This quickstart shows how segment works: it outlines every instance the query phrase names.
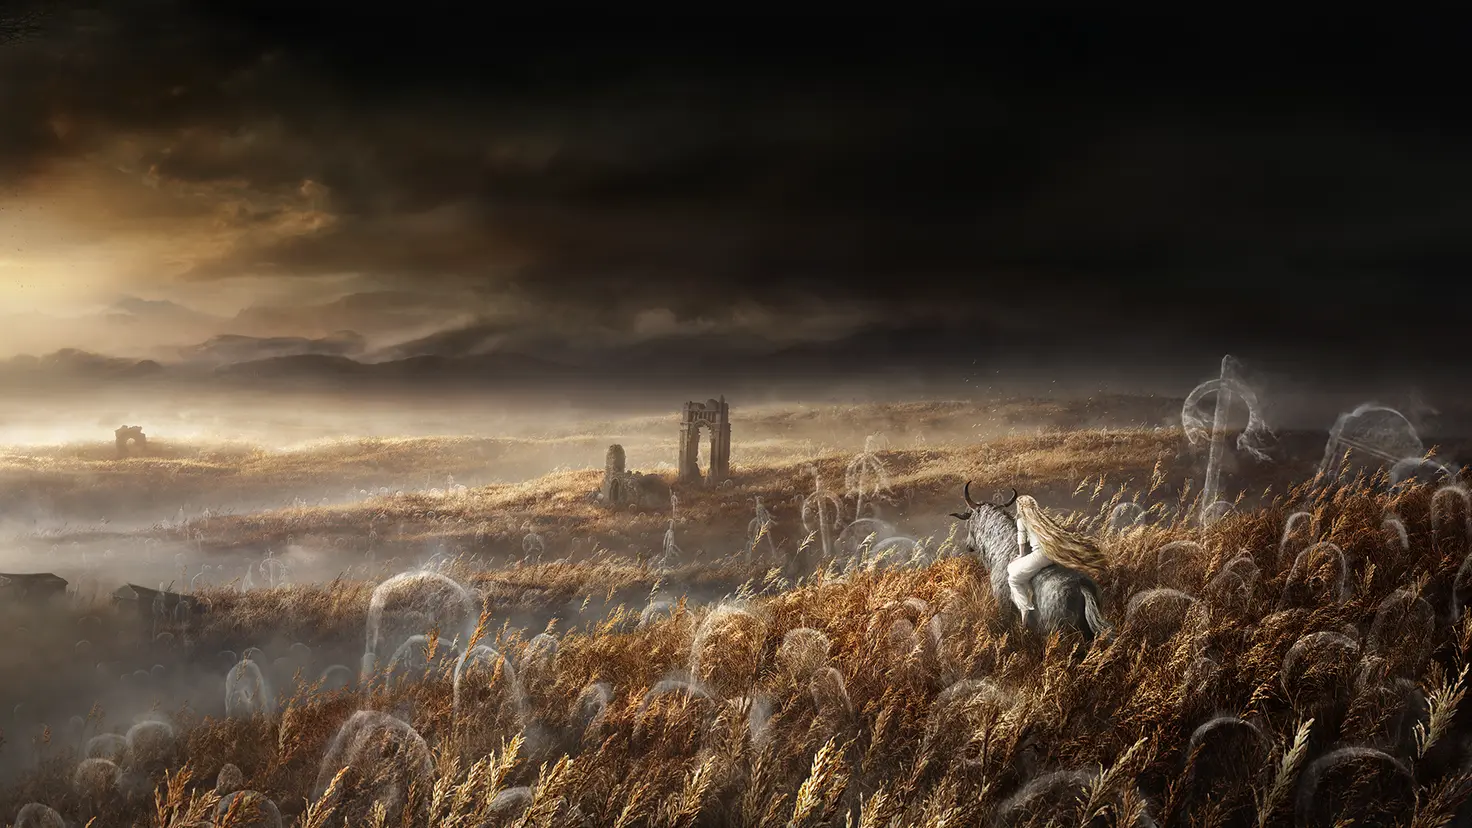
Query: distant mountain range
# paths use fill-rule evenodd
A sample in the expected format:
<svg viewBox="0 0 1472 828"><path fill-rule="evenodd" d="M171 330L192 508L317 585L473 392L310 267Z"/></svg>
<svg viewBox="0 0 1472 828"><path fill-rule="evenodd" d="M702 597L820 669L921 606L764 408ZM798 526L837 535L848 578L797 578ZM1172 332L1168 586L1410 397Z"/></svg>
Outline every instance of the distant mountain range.
<svg viewBox="0 0 1472 828"><path fill-rule="evenodd" d="M109 320L125 324L139 323L183 325L189 326L214 324L220 321L220 317L198 311L168 300L149 300L136 297L122 297L103 310L101 314Z"/></svg>
<svg viewBox="0 0 1472 828"><path fill-rule="evenodd" d="M0 362L0 383L37 385L117 381L190 382L229 388L316 387L345 390L411 385L462 388L528 388L560 385L614 387L622 384L681 383L702 379L744 379L756 383L807 377L862 377L901 373L916 376L954 368L975 357L961 349L967 340L953 333L921 330L899 330L780 348L707 335L667 337L602 348L572 348L557 342L546 343L550 355L491 349L481 331L454 331L367 353L365 337L348 330L320 338L219 335L193 346L175 349L174 360L111 357L76 349L65 349L42 356L21 356Z"/></svg>
<svg viewBox="0 0 1472 828"><path fill-rule="evenodd" d="M409 339L448 326L466 326L474 320L465 303L432 294L424 296L384 291L353 293L324 303L270 304L245 308L232 316L210 314L173 301L124 296L102 307L79 314L5 313L0 309L0 327L7 342L18 343L29 353L51 353L58 350L75 349L172 361L182 358L214 359L207 351L241 347L231 336L259 340L260 352L248 358L261 358L299 352L340 352L355 356L359 350L345 352L334 344L346 333L371 339ZM319 346L290 345L295 340L329 341ZM235 361L241 354L229 353L218 356ZM180 350L201 349L199 354L180 354Z"/></svg>
<svg viewBox="0 0 1472 828"><path fill-rule="evenodd" d="M921 382L935 376L973 373L1015 347L984 328L942 327L918 324L881 326L835 339L781 345L757 337L711 332L687 332L642 338L600 339L496 321L477 315L473 299L369 290L314 304L255 306L228 317L206 314L172 301L123 297L93 316L68 320L1 318L0 324L28 326L63 346L42 356L0 360L0 384L36 386L118 380L198 383L227 388L320 387L342 390L436 385L469 389L570 386L590 388L666 383L681 387L739 380L758 387L764 383L883 378L890 383ZM1027 342L1031 358L1042 359L1052 345Z"/></svg>
<svg viewBox="0 0 1472 828"><path fill-rule="evenodd" d="M210 376L214 379L232 384L275 383L295 385L314 384L327 386L389 384L431 384L440 383L471 386L512 382L529 383L577 378L582 374L577 368L518 354L498 354L453 358L426 356L379 362L362 362L347 357L319 354L309 354L254 360L230 365L214 370Z"/></svg>
<svg viewBox="0 0 1472 828"><path fill-rule="evenodd" d="M110 357L75 349L64 349L42 356L21 355L0 362L0 379L47 378L97 380L133 380L160 377L166 373L165 367L157 361Z"/></svg>
<svg viewBox="0 0 1472 828"><path fill-rule="evenodd" d="M788 374L863 374L892 369L925 370L928 365L950 367L969 363L993 350L997 343L984 332L917 325L881 327L835 339L782 345L721 333L689 333L652 337L616 344L581 344L551 337L531 338L500 325L480 323L404 342L368 355L368 361L390 361L422 356L436 356L449 359L481 357L489 353L526 352L565 366L579 366L604 374L644 375L653 371L758 374L773 372Z"/></svg>
<svg viewBox="0 0 1472 828"><path fill-rule="evenodd" d="M367 339L354 331L338 331L328 336L316 339L303 337L257 337L233 334L217 335L198 345L178 349L179 356L184 362L201 363L224 366L258 360L306 356L329 356L348 357L362 354L367 347Z"/></svg>
<svg viewBox="0 0 1472 828"><path fill-rule="evenodd" d="M420 332L470 323L472 315L463 297L398 291L368 291L350 294L327 302L296 305L262 305L245 308L218 329L264 337L289 337L328 338L340 331L357 331L372 335L396 332L412 336Z"/></svg>
<svg viewBox="0 0 1472 828"><path fill-rule="evenodd" d="M402 333L396 345L375 347L372 343L396 338L347 327L328 327L361 310L409 301L408 295L365 293L284 313L291 318L307 318L321 308L335 308L310 336L245 333L228 321L167 301L123 299L92 320L110 320L93 339L106 347L66 347L0 361L0 390L154 384L260 392L278 389L393 393L410 388L436 392L547 391L554 397L571 393L652 389L706 396L740 388L751 394L767 388L865 387L904 392L937 388L986 390L995 384L1028 383L1041 390L1108 388L1176 394L1216 375L1221 345L1164 344L1148 330L1133 338L1095 342L1087 329L1070 336L1020 338L979 325L882 324L835 339L778 345L755 337L706 332L684 333L619 341L572 337L475 319L427 334ZM1271 387L1289 388L1310 382L1316 389L1342 391L1347 400L1422 385L1440 401L1460 386L1428 372L1412 380L1403 363L1363 359L1316 360L1259 346L1255 353L1232 342L1233 352L1256 369L1276 374L1262 379L1259 393L1272 400ZM125 332L136 332L139 341L163 328L206 331L198 339L165 347L129 348ZM0 317L0 325L44 324L18 317ZM241 316L270 315L261 307Z"/></svg>

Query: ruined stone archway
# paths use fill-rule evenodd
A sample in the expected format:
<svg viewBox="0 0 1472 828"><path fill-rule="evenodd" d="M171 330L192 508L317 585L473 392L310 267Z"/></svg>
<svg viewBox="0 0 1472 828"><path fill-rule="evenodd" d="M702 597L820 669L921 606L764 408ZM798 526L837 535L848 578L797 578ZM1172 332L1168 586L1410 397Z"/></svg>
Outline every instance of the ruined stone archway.
<svg viewBox="0 0 1472 828"><path fill-rule="evenodd" d="M711 399L704 402L688 402L683 405L680 429L679 456L678 470L680 482L697 483L703 480L708 484L718 484L729 477L730 444L731 432L729 417L729 407L722 396L719 400ZM709 470L702 474L699 464L699 451L703 429L709 436Z"/></svg>
<svg viewBox="0 0 1472 828"><path fill-rule="evenodd" d="M131 441L141 454L147 448L147 438L140 426L128 426L124 425L115 430L116 449L119 457L125 457L128 453L128 445Z"/></svg>

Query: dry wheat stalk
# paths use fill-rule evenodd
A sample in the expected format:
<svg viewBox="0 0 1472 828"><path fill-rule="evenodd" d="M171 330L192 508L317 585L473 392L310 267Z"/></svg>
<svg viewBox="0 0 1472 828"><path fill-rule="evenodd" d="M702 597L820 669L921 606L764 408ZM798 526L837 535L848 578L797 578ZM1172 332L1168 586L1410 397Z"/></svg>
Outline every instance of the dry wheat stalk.
<svg viewBox="0 0 1472 828"><path fill-rule="evenodd" d="M336 807L335 800L340 787L350 768L345 766L336 773L321 797L309 804L303 819L303 828L324 828Z"/></svg>
<svg viewBox="0 0 1472 828"><path fill-rule="evenodd" d="M877 828L888 823L894 809L894 801L881 786L868 800L864 801L861 807L858 828Z"/></svg>
<svg viewBox="0 0 1472 828"><path fill-rule="evenodd" d="M843 762L842 749L836 745L836 736L823 745L814 758L810 774L800 787L789 824L795 828L822 824L836 805L847 784L847 777L842 768Z"/></svg>
<svg viewBox="0 0 1472 828"><path fill-rule="evenodd" d="M647 779L639 782L632 792L627 797L623 808L614 824L614 828L627 828L640 820L655 795L653 788Z"/></svg>
<svg viewBox="0 0 1472 828"><path fill-rule="evenodd" d="M1418 758L1424 758L1431 747L1445 735L1449 728L1457 707L1466 692L1465 682L1469 666L1464 665L1459 672L1455 682L1450 682L1437 665L1438 678L1435 689L1428 693L1428 722L1416 724L1415 737Z"/></svg>
<svg viewBox="0 0 1472 828"><path fill-rule="evenodd" d="M1300 725L1290 748L1282 758L1278 772L1268 793L1258 804L1258 827L1264 828L1268 825L1274 812L1288 799L1307 755L1307 746L1308 738L1314 719L1308 719Z"/></svg>
<svg viewBox="0 0 1472 828"><path fill-rule="evenodd" d="M572 761L565 754L549 769L544 763L538 778L538 782L533 791L532 805L517 824L518 828L526 828L533 825L546 825L555 824L551 820L566 803L566 799L562 794L561 790L567 783L572 766Z"/></svg>
<svg viewBox="0 0 1472 828"><path fill-rule="evenodd" d="M1444 828L1455 816L1457 810L1472 792L1472 774L1460 773L1441 780L1422 796L1418 795L1417 808L1409 828Z"/></svg>
<svg viewBox="0 0 1472 828"><path fill-rule="evenodd" d="M672 813L668 823L673 828L690 828L695 825L711 785L719 759L719 755L711 754L687 775L683 788L672 803Z"/></svg>

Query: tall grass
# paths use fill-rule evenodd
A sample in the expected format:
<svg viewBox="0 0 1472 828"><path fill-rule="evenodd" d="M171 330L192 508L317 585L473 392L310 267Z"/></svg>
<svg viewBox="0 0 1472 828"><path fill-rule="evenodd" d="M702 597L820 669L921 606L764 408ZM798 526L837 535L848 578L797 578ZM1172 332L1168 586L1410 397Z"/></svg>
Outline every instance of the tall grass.
<svg viewBox="0 0 1472 828"><path fill-rule="evenodd" d="M1085 648L1061 635L1043 639L1000 623L985 572L971 556L948 557L924 568L812 576L740 602L743 623L705 623L709 614L738 611L678 604L669 616L635 627L637 608L562 634L556 659L521 716L456 722L450 674L443 671L406 685L322 693L299 685L275 715L248 720L183 719L181 766L156 778L157 799L115 791L85 797L70 784L76 758L59 755L3 792L4 808L39 799L68 815L95 814L99 825L183 826L213 807L210 779L231 762L296 825L326 828L366 801L369 824L690 826L1237 825L1333 824L1348 817L1427 826L1449 824L1472 791L1467 773L1472 726L1464 709L1472 617L1457 614L1472 586L1457 582L1471 548L1460 521L1432 523L1429 487L1385 493L1383 481L1362 479L1285 491L1202 529L1152 510L1136 525L1102 530L1113 561L1103 592L1119 633ZM337 730L358 710L387 711L411 724L433 749L434 773L410 786L402 814L374 806L372 781L330 768L326 792L315 791L320 760ZM215 625L269 629L289 595L293 615L323 629L362 630L367 586L341 583L216 596ZM605 560L525 568L495 575L502 587L585 594L639 581L641 568ZM528 642L523 631L491 627L487 615L473 637L518 662ZM585 727L575 700L599 681L613 689L595 728ZM1103 526L1123 495L1101 481L1094 489L1095 514L1079 513L1073 522ZM824 641L797 655L788 632L803 627L802 640ZM1202 724L1225 717L1251 727L1217 727L1194 739ZM1387 514L1403 522L1407 544L1384 528ZM1288 537L1283 527L1299 511L1310 520ZM690 674L697 636L708 657ZM1150 478L1154 460L1144 451L1134 463ZM1184 598L1133 600L1162 588ZM1212 734L1257 735L1240 744ZM1177 514L1192 514L1187 493Z"/></svg>

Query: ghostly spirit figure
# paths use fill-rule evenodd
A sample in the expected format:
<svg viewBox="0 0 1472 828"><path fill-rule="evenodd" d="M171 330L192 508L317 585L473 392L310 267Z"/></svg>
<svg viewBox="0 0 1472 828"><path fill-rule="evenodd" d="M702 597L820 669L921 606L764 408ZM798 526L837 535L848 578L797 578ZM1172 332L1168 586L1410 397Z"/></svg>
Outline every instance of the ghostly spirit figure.
<svg viewBox="0 0 1472 828"><path fill-rule="evenodd" d="M776 551L774 542L772 538L772 529L774 521L770 512L763 503L761 497L756 497L755 517L748 523L746 552L749 557L753 556L758 546L764 545L769 556L775 557Z"/></svg>
<svg viewBox="0 0 1472 828"><path fill-rule="evenodd" d="M240 825L244 828L282 828L282 819L278 808L273 801L256 791L240 790L224 795L217 806L216 817L220 824Z"/></svg>
<svg viewBox="0 0 1472 828"><path fill-rule="evenodd" d="M1332 428L1317 474L1320 485L1327 485L1336 480L1346 470L1349 455L1353 452L1379 460L1386 464L1398 464L1408 458L1421 459L1426 451L1417 430L1401 412L1389 407L1370 403L1366 403L1340 416Z"/></svg>
<svg viewBox="0 0 1472 828"><path fill-rule="evenodd" d="M22 807L18 813L14 824L16 828L65 828L66 824L64 820L58 812L48 806L41 803L32 802Z"/></svg>
<svg viewBox="0 0 1472 828"><path fill-rule="evenodd" d="M870 435L866 438L864 449L850 462L845 471L845 486L848 494L856 499L855 511L856 517L863 516L866 500L871 501L889 491L889 482L888 469L878 455L875 447L876 435Z"/></svg>
<svg viewBox="0 0 1472 828"><path fill-rule="evenodd" d="M457 734L464 754L478 758L490 753L502 739L524 727L525 694L515 666L498 651L483 643L475 647L457 662L453 682L453 704Z"/></svg>
<svg viewBox="0 0 1472 828"><path fill-rule="evenodd" d="M387 824L426 824L429 816L427 795L433 774L433 762L430 751L421 735L405 722L383 713L374 711L358 711L345 723L331 743L319 769L314 799L321 799L341 769L350 769L345 785L338 793L332 825L367 824L375 803L380 804L387 815Z"/></svg>
<svg viewBox="0 0 1472 828"><path fill-rule="evenodd" d="M662 557L660 563L660 568L667 571L671 569L679 559L683 552L676 543L675 536L675 521L671 519L669 526L664 535L662 547Z"/></svg>
<svg viewBox="0 0 1472 828"><path fill-rule="evenodd" d="M1197 386L1185 400L1182 410L1182 422L1188 441L1193 445L1209 441L1209 450L1205 484L1202 493L1200 518L1202 525L1209 525L1232 509L1231 502L1219 499L1220 483L1229 411L1235 399L1239 398L1248 406L1249 422L1237 441L1237 447L1260 461L1267 461L1266 438L1271 435L1259 414L1261 408L1254 391L1237 378L1239 363L1233 356L1227 355L1222 358L1220 376ZM1213 419L1208 423L1198 408L1206 395L1215 395L1216 401Z"/></svg>
<svg viewBox="0 0 1472 828"><path fill-rule="evenodd" d="M252 659L243 659L231 669L226 678L226 707L227 715L233 718L248 718L252 716L269 712L273 699L266 679L257 664Z"/></svg>
<svg viewBox="0 0 1472 828"><path fill-rule="evenodd" d="M441 573L417 572L400 574L380 584L371 595L367 624L365 653L362 662L362 680L371 678L381 650L392 653L410 636L438 628L442 639L453 641L457 636L468 637L475 626L480 602L475 594Z"/></svg>

